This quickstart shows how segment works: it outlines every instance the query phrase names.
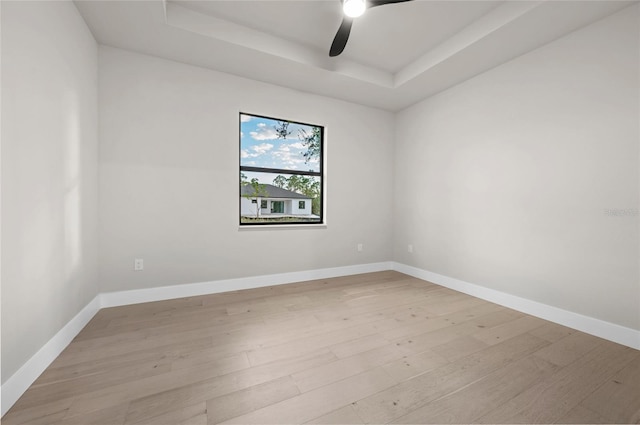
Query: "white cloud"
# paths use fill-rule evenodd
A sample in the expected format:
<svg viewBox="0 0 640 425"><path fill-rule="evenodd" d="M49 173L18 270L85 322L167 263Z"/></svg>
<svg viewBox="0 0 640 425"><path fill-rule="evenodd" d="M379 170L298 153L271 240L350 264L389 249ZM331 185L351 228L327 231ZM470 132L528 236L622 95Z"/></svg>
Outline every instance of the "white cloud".
<svg viewBox="0 0 640 425"><path fill-rule="evenodd" d="M265 154L266 153L274 147L274 145L269 143L261 143L263 144L253 146L251 149L252 149L259 155Z"/></svg>
<svg viewBox="0 0 640 425"><path fill-rule="evenodd" d="M247 150L243 149L242 151L241 149L241 158L246 158L250 157L250 155Z"/></svg>
<svg viewBox="0 0 640 425"><path fill-rule="evenodd" d="M242 122L248 122L252 120L252 117L247 115L242 114L240 115L241 121Z"/></svg>
<svg viewBox="0 0 640 425"><path fill-rule="evenodd" d="M256 130L250 132L250 136L255 140L272 140L281 138L278 133L274 127L263 122L261 122L256 124ZM288 131L290 132L285 139L287 140L299 140L296 135L297 134L296 127L290 126ZM302 149L305 147L298 141L297 142L291 143L290 146L298 149Z"/></svg>
<svg viewBox="0 0 640 425"><path fill-rule="evenodd" d="M271 153L272 156L278 159L278 162L285 165L284 168L287 169L297 169L299 164L303 164L305 162L304 159L300 158L298 154L285 150L281 149Z"/></svg>
<svg viewBox="0 0 640 425"><path fill-rule="evenodd" d="M255 140L261 141L262 140L272 140L277 139L278 135L275 129L269 127L263 126L258 129L258 131L254 131L250 132L250 136Z"/></svg>

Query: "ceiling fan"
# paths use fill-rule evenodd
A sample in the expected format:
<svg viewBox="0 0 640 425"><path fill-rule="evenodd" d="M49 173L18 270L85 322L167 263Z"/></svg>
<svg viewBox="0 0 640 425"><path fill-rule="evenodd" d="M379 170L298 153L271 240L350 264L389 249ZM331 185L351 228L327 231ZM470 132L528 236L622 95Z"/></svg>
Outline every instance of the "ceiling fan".
<svg viewBox="0 0 640 425"><path fill-rule="evenodd" d="M332 57L340 55L343 51L347 43L353 22L353 19L359 17L369 8L385 5L405 2L413 0L343 0L343 7L344 17L331 46L329 54Z"/></svg>

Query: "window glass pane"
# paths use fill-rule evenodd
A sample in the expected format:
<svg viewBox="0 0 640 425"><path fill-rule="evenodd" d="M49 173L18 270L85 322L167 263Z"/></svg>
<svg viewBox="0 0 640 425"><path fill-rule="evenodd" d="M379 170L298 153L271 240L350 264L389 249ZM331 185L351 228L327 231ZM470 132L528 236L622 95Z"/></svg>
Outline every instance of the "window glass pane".
<svg viewBox="0 0 640 425"><path fill-rule="evenodd" d="M315 176L310 176L286 174L254 172L244 172L244 177L241 176L241 196L253 200L259 198L275 199L286 198L299 202L310 201L312 205L311 210L311 214L320 216L321 202L321 181L319 177ZM257 183L252 185L251 181Z"/></svg>
<svg viewBox="0 0 640 425"><path fill-rule="evenodd" d="M272 119L241 114L241 140L240 165L245 166L316 172L320 172L320 159L321 127L306 125Z"/></svg>

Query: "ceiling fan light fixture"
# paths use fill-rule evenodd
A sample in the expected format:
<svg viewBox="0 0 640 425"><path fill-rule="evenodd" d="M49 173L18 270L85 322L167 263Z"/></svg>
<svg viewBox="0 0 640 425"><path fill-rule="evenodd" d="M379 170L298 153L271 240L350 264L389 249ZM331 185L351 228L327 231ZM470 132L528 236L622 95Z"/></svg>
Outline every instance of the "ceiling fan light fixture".
<svg viewBox="0 0 640 425"><path fill-rule="evenodd" d="M353 18L359 17L365 12L366 8L366 0L344 0L343 6L343 10L346 16Z"/></svg>

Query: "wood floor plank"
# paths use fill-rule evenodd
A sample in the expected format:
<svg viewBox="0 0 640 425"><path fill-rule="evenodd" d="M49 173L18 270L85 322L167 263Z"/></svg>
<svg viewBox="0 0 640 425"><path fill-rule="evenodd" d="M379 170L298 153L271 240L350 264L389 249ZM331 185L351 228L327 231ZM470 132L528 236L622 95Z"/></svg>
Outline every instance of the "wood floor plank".
<svg viewBox="0 0 640 425"><path fill-rule="evenodd" d="M386 364L402 357L404 354L393 345L387 345L348 357L324 364L293 374L292 377L296 383L301 392L306 392L330 384L340 381L348 377L356 375Z"/></svg>
<svg viewBox="0 0 640 425"><path fill-rule="evenodd" d="M540 380L556 371L559 367L533 356L528 356L488 375L460 390L447 395L409 413L395 420L394 423L410 424L415 423L473 423L475 419L489 412L503 403L504 399L510 397L523 391Z"/></svg>
<svg viewBox="0 0 640 425"><path fill-rule="evenodd" d="M201 417L205 415L205 420L208 412L206 402L201 402L191 405L186 405L175 410L158 415L150 415L135 423L135 425L170 425L184 423L193 420L197 422L202 420Z"/></svg>
<svg viewBox="0 0 640 425"><path fill-rule="evenodd" d="M32 425L45 425L58 424L66 417L66 412L56 412L58 413L48 414L25 423Z"/></svg>
<svg viewBox="0 0 640 425"><path fill-rule="evenodd" d="M191 352L209 348L214 344L211 338L203 338L184 342L166 344L160 347L146 348L135 351L121 353L100 359L78 359L65 361L65 353L63 352L60 357L53 362L34 383L34 388L38 386L71 379L79 377L108 372L115 369L149 361L161 361L165 359L172 360Z"/></svg>
<svg viewBox="0 0 640 425"><path fill-rule="evenodd" d="M607 419L615 423L640 423L640 387L629 385L615 379L610 379L579 404Z"/></svg>
<svg viewBox="0 0 640 425"><path fill-rule="evenodd" d="M542 326L547 322L541 319L531 316L525 316L518 319L504 323L500 325L485 329L473 335L475 338L488 344L495 344L521 334Z"/></svg>
<svg viewBox="0 0 640 425"><path fill-rule="evenodd" d="M448 360L430 350L425 351L417 354L409 355L405 355L400 359L386 364L382 367L393 376L401 380L406 380L413 377L447 364L448 364Z"/></svg>
<svg viewBox="0 0 640 425"><path fill-rule="evenodd" d="M90 329L78 335L77 340L83 340L111 336L121 333L167 326L192 326L197 319L205 320L209 324L221 324L228 323L232 321L226 314L226 309L222 307L191 306L183 309L174 310L169 313L161 315L143 315L135 317L125 316L108 320L108 326L97 329Z"/></svg>
<svg viewBox="0 0 640 425"><path fill-rule="evenodd" d="M182 355L177 358L172 360L170 364L172 371L200 366L204 367L215 368L223 371L221 374L227 373L248 368L250 365L245 352L241 352L237 354L233 354L228 356L220 356L219 352L217 348L208 348L203 350L192 351Z"/></svg>
<svg viewBox="0 0 640 425"><path fill-rule="evenodd" d="M167 373L171 370L171 362L161 361L159 362L151 362L139 363L107 372L91 375L82 376L72 379L36 387L22 398L21 403L21 407L30 407L54 401L61 398L67 398L81 395L90 392L99 390L123 383L127 383L134 379L141 379L161 375Z"/></svg>
<svg viewBox="0 0 640 425"><path fill-rule="evenodd" d="M573 329L554 323L548 322L541 326L529 331L531 334L547 340L551 342L555 342L571 334L577 332Z"/></svg>
<svg viewBox="0 0 640 425"><path fill-rule="evenodd" d="M407 338L403 338L391 341L408 354L416 354L446 344L450 343L462 337L474 334L477 330L477 326L472 323L463 322L463 323L453 325L438 329L433 331L427 332Z"/></svg>
<svg viewBox="0 0 640 425"><path fill-rule="evenodd" d="M209 424L216 424L290 398L291 398L301 393L294 381L289 375L281 378L218 397L207 400L207 415Z"/></svg>
<svg viewBox="0 0 640 425"><path fill-rule="evenodd" d="M377 334L373 334L352 340L347 341L331 346L330 349L338 358L344 358L379 347L385 346L390 344L389 341Z"/></svg>
<svg viewBox="0 0 640 425"><path fill-rule="evenodd" d="M640 351L638 351L638 356L631 362L617 373L612 379L623 384L635 387L640 388Z"/></svg>
<svg viewBox="0 0 640 425"><path fill-rule="evenodd" d="M28 408L23 410L19 409L14 409L9 411L2 418L2 423L7 424L48 425L58 423L67 415L68 408L56 409L51 409L50 406L44 406L44 408L38 409Z"/></svg>
<svg viewBox="0 0 640 425"><path fill-rule="evenodd" d="M479 423L493 423L497 421L515 423L552 423L557 421L592 393L606 381L631 362L638 354L637 350L615 344L604 344L597 347L575 361L547 379L519 394L488 414L478 419Z"/></svg>
<svg viewBox="0 0 640 425"><path fill-rule="evenodd" d="M580 404L591 411L597 413L600 417L608 419L616 423L640 423L640 354L632 361L622 369L584 400Z"/></svg>
<svg viewBox="0 0 640 425"><path fill-rule="evenodd" d="M591 410L581 405L577 405L572 409L568 412L561 416L556 423L561 424L599 424L612 423L614 422L609 422L599 415Z"/></svg>
<svg viewBox="0 0 640 425"><path fill-rule="evenodd" d="M222 423L247 424L266 424L303 423L324 415L355 401L382 390L388 388L398 382L381 368L376 368L358 375L353 376L340 381L302 394L298 396L232 419Z"/></svg>
<svg viewBox="0 0 640 425"><path fill-rule="evenodd" d="M75 415L69 412L67 415L58 422L51 422L50 425L98 425L102 424L121 425L124 423L125 416L129 403L125 401L125 403L97 410L83 414Z"/></svg>
<svg viewBox="0 0 640 425"><path fill-rule="evenodd" d="M127 383L112 386L104 389L83 394L76 397L70 408L70 414L76 415L93 411L105 406L120 404L126 401L131 401L130 410L146 408L145 412L155 411L158 415L164 411L169 411L179 407L168 402L165 398L175 394L180 395L181 399L190 404L223 394L227 392L231 392L270 380L270 372L276 375L286 372L286 368L277 365L270 370L263 370L249 372L245 369L229 373L228 364L215 361L209 364L204 364L197 367L176 370L154 377L133 380ZM336 359L333 354L326 352L316 356L323 360ZM202 393L197 392L202 389Z"/></svg>
<svg viewBox="0 0 640 425"><path fill-rule="evenodd" d="M407 414L423 406L436 399L451 393L482 378L490 373L534 352L547 345L547 341L527 334L523 334L488 348L481 353L477 353L454 362L404 381L393 387L357 402L355 406L360 417L369 423L387 423Z"/></svg>
<svg viewBox="0 0 640 425"><path fill-rule="evenodd" d="M490 303L486 303L478 306L473 307L466 311L460 311L441 316L434 316L427 314L415 323L406 325L401 327L397 327L382 333L382 336L390 340L402 338L407 338L423 334L427 332L433 331L473 321L479 329L490 327L521 317L521 314Z"/></svg>
<svg viewBox="0 0 640 425"><path fill-rule="evenodd" d="M300 339L283 344L262 349L251 350L247 352L251 364L254 366L309 353L358 338L374 334L378 331L374 323L365 323L359 325L347 327L322 334ZM384 321L389 319L381 319Z"/></svg>
<svg viewBox="0 0 640 425"><path fill-rule="evenodd" d="M537 352L536 356L547 360L557 365L562 366L568 365L584 355L605 341L601 339L584 333L572 333Z"/></svg>
<svg viewBox="0 0 640 425"><path fill-rule="evenodd" d="M60 398L54 401L29 407L22 405L22 398L17 401L2 418L2 424L30 424L37 423L44 417L50 416L55 417L62 418L66 415L74 399L68 396L67 398Z"/></svg>
<svg viewBox="0 0 640 425"><path fill-rule="evenodd" d="M471 336L462 336L447 343L433 347L431 351L450 361L454 361L461 358L485 349L489 346L485 343L476 339Z"/></svg>
<svg viewBox="0 0 640 425"><path fill-rule="evenodd" d="M322 416L309 421L305 424L329 425L333 424L337 425L344 424L366 424L357 414L352 405L348 405L344 407Z"/></svg>
<svg viewBox="0 0 640 425"><path fill-rule="evenodd" d="M436 304L429 306L428 310L435 315L442 315L449 314L461 311L464 311L482 304L486 303L485 301L469 296L465 295L460 297L461 299L457 301L441 303Z"/></svg>
<svg viewBox="0 0 640 425"><path fill-rule="evenodd" d="M322 364L336 360L335 356L328 351L293 358L289 358L281 361L226 374L221 376L192 382L179 382L172 381L171 385L156 387L154 391L139 392L139 395L127 395L133 400L127 413L127 421L137 421L153 413L157 414L174 410L185 404L189 405L235 392L274 380Z"/></svg>
<svg viewBox="0 0 640 425"><path fill-rule="evenodd" d="M177 424L180 425L207 425L208 421L207 415L206 414L202 414L188 419Z"/></svg>
<svg viewBox="0 0 640 425"><path fill-rule="evenodd" d="M640 352L595 337L393 271L387 271L102 309L2 418L2 424L95 425L200 425L218 423L388 423L392 422L523 423L611 423L640 421Z"/></svg>

